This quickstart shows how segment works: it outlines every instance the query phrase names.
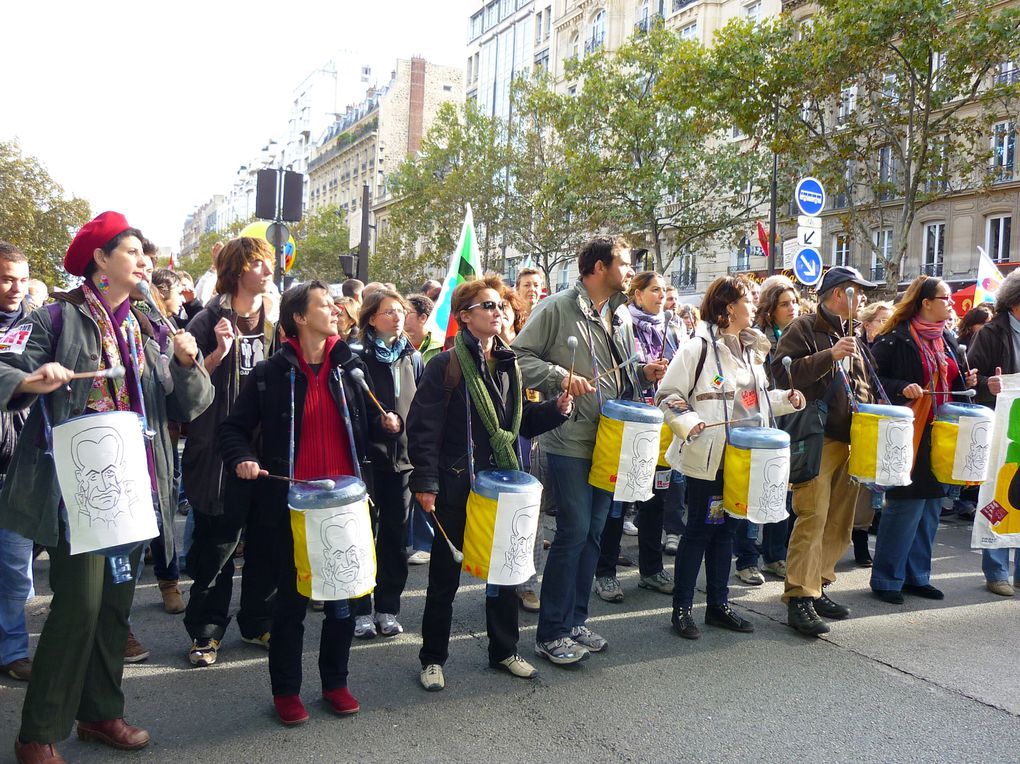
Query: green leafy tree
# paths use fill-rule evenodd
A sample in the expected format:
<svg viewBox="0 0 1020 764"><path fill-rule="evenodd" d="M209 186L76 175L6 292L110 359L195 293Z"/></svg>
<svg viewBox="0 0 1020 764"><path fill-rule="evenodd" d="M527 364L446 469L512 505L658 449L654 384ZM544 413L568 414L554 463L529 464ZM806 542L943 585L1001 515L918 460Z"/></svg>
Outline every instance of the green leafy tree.
<svg viewBox="0 0 1020 764"><path fill-rule="evenodd" d="M925 207L963 190L983 190L1013 176L996 157L993 125L1002 121L1014 125L1000 144L1003 156L1014 137L1019 95L1015 64L1020 58L1020 9L974 0L825 0L808 26L786 16L755 27L735 22L721 32L713 52L718 101L742 129L784 157L788 180L807 171L822 179L843 228L871 262L873 256L884 270L887 293L894 294L906 273L904 262L916 217ZM937 274L940 264L929 264L929 271ZM878 231L892 231L891 237L879 236Z"/></svg>
<svg viewBox="0 0 1020 764"><path fill-rule="evenodd" d="M296 244L296 258L291 273L301 280L319 279L328 283L337 283L342 277L339 256L349 251L349 233L345 214L336 205L320 208L306 215L302 221L293 227L292 231Z"/></svg>
<svg viewBox="0 0 1020 764"><path fill-rule="evenodd" d="M0 142L0 238L14 244L24 251L29 261L31 274L51 286L70 283L61 263L75 231L91 219L90 207L85 200L75 197L68 198L61 186L53 180L38 158L23 155L18 142Z"/></svg>
<svg viewBox="0 0 1020 764"><path fill-rule="evenodd" d="M210 268L212 263L212 248L218 242L225 243L232 238L237 236L246 226L255 221L254 215L248 219L235 221L223 230L206 231L200 235L197 251L193 256L180 264L180 268L189 272L196 280Z"/></svg>

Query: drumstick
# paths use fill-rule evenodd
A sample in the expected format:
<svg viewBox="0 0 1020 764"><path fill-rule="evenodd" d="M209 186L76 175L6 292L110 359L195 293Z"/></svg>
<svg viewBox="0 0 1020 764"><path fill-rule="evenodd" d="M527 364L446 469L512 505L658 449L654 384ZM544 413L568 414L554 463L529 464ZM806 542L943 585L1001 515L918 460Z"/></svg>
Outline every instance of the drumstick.
<svg viewBox="0 0 1020 764"><path fill-rule="evenodd" d="M576 350L578 342L575 336L572 335L567 337L567 345L571 352L571 364L567 379L566 392L569 393L573 375L576 356Z"/></svg>
<svg viewBox="0 0 1020 764"><path fill-rule="evenodd" d="M435 512L428 513L441 533L449 547L454 560L459 563L463 562L464 556L462 552L453 544L439 520Z"/></svg>
<svg viewBox="0 0 1020 764"><path fill-rule="evenodd" d="M792 358L788 355L783 357L781 362L784 367L787 374L789 384L793 388L791 368L792 364Z"/></svg>
<svg viewBox="0 0 1020 764"><path fill-rule="evenodd" d="M664 317L665 321L661 348L659 358L659 360L663 360L665 355L666 346L670 323L674 315L673 311L669 310L665 310Z"/></svg>
<svg viewBox="0 0 1020 764"><path fill-rule="evenodd" d="M148 304L154 315L169 331L173 336L180 333L184 330L175 329L170 323L160 310L153 297L149 288L148 282L142 280L136 286L138 290L142 295L145 302Z"/></svg>
<svg viewBox="0 0 1020 764"><path fill-rule="evenodd" d="M845 289L848 303L848 326L847 337L852 336L853 330L853 300L855 292L854 287L850 286Z"/></svg>
<svg viewBox="0 0 1020 764"><path fill-rule="evenodd" d="M639 361L640 360L639 356L636 352L627 360L613 367L602 372L593 380L593 384L598 382L602 378L610 374L618 371Z"/></svg>
<svg viewBox="0 0 1020 764"><path fill-rule="evenodd" d="M755 421L760 424L763 416L759 413L756 414L746 417L738 419L718 422L705 425L703 429L709 429L707 428L722 426L727 424L731 425L740 422Z"/></svg>
<svg viewBox="0 0 1020 764"><path fill-rule="evenodd" d="M922 395L941 395L958 396L970 398L974 397L977 394L975 390L971 389L959 391L938 392L927 390L922 391Z"/></svg>
<svg viewBox="0 0 1020 764"><path fill-rule="evenodd" d="M117 379L125 377L125 368L119 365L110 368L87 372L78 372L71 375L70 380L98 378L111 379ZM26 377L24 381L29 382L41 381L42 377L37 370Z"/></svg>
<svg viewBox="0 0 1020 764"><path fill-rule="evenodd" d="M330 479L312 480L307 480L292 478L269 474L259 476L279 480L294 484L303 484L314 488L318 488L329 491L335 489L335 481Z"/></svg>
<svg viewBox="0 0 1020 764"><path fill-rule="evenodd" d="M368 385L363 372L361 369L355 368L350 371L350 375L359 386L364 390L379 409L384 416L388 414L387 412L373 393Z"/></svg>
<svg viewBox="0 0 1020 764"><path fill-rule="evenodd" d="M967 356L967 352L968 348L966 344L961 343L957 345L964 363L965 373L969 374L971 370Z"/></svg>

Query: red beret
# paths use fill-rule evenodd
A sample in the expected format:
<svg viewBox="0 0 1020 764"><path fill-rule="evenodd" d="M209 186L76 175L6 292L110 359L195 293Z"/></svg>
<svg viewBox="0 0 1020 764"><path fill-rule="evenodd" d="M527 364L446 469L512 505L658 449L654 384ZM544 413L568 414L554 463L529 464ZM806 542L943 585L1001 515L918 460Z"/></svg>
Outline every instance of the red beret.
<svg viewBox="0 0 1020 764"><path fill-rule="evenodd" d="M65 270L73 276L83 276L88 265L93 259L93 253L96 248L101 248L118 235L131 227L124 216L118 212L108 211L102 213L82 227L75 236L68 249L64 259Z"/></svg>

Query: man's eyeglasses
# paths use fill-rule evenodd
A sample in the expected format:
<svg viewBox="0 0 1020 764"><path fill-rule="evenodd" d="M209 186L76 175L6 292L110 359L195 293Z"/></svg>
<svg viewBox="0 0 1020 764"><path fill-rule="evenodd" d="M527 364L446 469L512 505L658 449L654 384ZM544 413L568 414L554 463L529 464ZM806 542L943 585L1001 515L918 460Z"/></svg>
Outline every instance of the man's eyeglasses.
<svg viewBox="0 0 1020 764"><path fill-rule="evenodd" d="M489 300L474 304L465 309L467 310L471 310L480 306L483 310L489 311L498 310L502 312L506 306L505 302L497 302Z"/></svg>

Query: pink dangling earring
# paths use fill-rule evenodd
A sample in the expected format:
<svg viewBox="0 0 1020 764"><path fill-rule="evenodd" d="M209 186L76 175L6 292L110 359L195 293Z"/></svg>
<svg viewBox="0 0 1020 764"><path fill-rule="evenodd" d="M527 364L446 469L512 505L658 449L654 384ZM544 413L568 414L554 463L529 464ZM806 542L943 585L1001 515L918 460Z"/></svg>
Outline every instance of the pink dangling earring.
<svg viewBox="0 0 1020 764"><path fill-rule="evenodd" d="M110 283L108 278L105 274L101 274L98 281L98 288L102 291L106 291L110 288Z"/></svg>

